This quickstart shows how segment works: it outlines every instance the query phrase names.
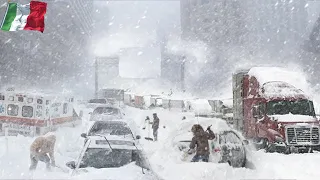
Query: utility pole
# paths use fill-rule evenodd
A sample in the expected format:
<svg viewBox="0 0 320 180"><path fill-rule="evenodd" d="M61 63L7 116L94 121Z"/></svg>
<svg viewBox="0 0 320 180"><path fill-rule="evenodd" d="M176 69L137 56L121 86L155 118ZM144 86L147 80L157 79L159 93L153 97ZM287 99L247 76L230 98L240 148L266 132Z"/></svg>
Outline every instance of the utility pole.
<svg viewBox="0 0 320 180"><path fill-rule="evenodd" d="M180 74L181 80L180 78L181 83L180 81L181 85L181 90L184 91L185 91L185 67L186 57L184 56L182 56L182 62L180 66L180 70L181 76Z"/></svg>
<svg viewBox="0 0 320 180"><path fill-rule="evenodd" d="M98 84L98 63L99 65L98 61L98 57L96 57L95 60L95 98L98 98L98 87L99 89Z"/></svg>

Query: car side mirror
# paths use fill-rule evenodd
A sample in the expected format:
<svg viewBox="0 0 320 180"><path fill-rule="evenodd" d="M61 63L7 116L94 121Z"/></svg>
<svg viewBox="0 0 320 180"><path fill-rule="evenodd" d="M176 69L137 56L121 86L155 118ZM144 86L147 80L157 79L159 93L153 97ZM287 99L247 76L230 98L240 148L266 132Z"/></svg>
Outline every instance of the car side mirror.
<svg viewBox="0 0 320 180"><path fill-rule="evenodd" d="M244 145L248 145L249 143L249 141L247 140L243 140Z"/></svg>
<svg viewBox="0 0 320 180"><path fill-rule="evenodd" d="M82 133L81 136L81 137L86 138L87 138L87 134L86 133Z"/></svg>
<svg viewBox="0 0 320 180"><path fill-rule="evenodd" d="M76 167L75 161L69 161L71 162L67 162L66 165L68 167L71 169L75 169Z"/></svg>
<svg viewBox="0 0 320 180"><path fill-rule="evenodd" d="M136 139L141 139L141 137L142 136L138 135L137 134Z"/></svg>

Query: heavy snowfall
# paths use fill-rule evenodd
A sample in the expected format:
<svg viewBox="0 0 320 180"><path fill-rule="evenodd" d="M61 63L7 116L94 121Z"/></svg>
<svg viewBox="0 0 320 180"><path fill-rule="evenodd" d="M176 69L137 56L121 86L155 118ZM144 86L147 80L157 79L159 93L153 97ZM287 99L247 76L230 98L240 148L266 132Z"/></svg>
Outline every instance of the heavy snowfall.
<svg viewBox="0 0 320 180"><path fill-rule="evenodd" d="M320 0L192 0L41 0L47 3L44 32L30 31L0 31L0 179L88 179L151 180L155 179L172 180L178 179L193 180L260 180L264 179L293 180L319 180L320 146L320 66ZM10 1L0 0L0 18L5 17ZM29 0L18 0L22 4L28 4Z"/></svg>

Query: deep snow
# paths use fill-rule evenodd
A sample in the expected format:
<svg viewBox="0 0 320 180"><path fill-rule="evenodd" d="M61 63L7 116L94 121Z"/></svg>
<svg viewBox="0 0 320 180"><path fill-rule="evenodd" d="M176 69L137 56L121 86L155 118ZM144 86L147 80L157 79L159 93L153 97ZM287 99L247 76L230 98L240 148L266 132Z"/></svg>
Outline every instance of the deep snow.
<svg viewBox="0 0 320 180"><path fill-rule="evenodd" d="M252 179L282 179L315 180L320 178L320 171L318 171L318 163L320 160L320 153L306 154L296 154L286 155L274 153L266 153L262 151L254 151L248 155L255 165L256 169L237 168L233 168L226 164L204 163L187 163L181 161L181 154L173 145L173 139L177 135L181 129L187 129L191 128L192 124L200 122L205 127L211 124L214 131L229 128L223 120L217 119L194 118L194 113L170 112L162 109L150 110L143 110L131 108L126 108L126 116L131 117L136 122L138 130L142 136L140 143L149 158L149 161L153 169L164 179L192 179L196 180L200 179L229 180ZM0 179L25 179L29 178L38 179L63 179L70 178L69 174L56 169L52 172L46 172L44 163L38 163L38 168L32 176L28 171L29 163L29 147L34 138L28 137L18 136L16 137L8 137L8 153L6 150L6 137L0 137L0 168L1 170ZM83 144L83 140L80 136L81 132L85 132L87 123L83 123L83 126L72 128L62 128L55 132L57 136L56 153L56 160L58 165L63 166L67 161L75 160L78 156ZM152 116L152 112L157 112L160 119L159 142L146 141L143 137L148 136L148 128L143 130L145 116ZM94 179L109 178L107 170L94 170L92 174L85 173L74 177L71 179ZM116 173L128 173L129 165ZM186 120L182 121L182 116L186 116ZM137 169L137 174L142 172Z"/></svg>

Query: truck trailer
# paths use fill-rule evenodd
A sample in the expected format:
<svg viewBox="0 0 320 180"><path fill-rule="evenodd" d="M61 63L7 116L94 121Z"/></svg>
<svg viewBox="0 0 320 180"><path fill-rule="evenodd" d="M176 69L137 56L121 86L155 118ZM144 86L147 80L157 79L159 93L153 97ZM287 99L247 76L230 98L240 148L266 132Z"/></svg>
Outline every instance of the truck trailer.
<svg viewBox="0 0 320 180"><path fill-rule="evenodd" d="M252 140L257 147L266 149L269 152L284 152L311 151L320 147L319 134L319 123L315 113L313 102L302 90L292 85L292 81L303 84L306 81L298 75L283 68L267 67L254 67L250 69L239 71L233 75L233 126L238 130L242 132L245 137ZM291 79L290 82L285 79Z"/></svg>

